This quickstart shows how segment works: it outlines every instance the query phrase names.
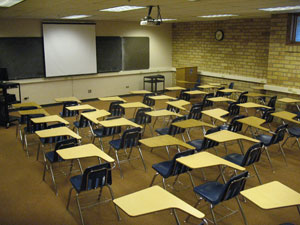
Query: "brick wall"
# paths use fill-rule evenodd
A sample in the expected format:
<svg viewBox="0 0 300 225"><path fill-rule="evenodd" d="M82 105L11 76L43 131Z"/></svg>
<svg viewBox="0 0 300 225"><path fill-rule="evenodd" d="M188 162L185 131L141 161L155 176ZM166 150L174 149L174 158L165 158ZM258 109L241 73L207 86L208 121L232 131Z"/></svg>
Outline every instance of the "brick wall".
<svg viewBox="0 0 300 225"><path fill-rule="evenodd" d="M270 35L269 54L268 61L267 84L295 88L300 89L300 45L290 45L286 44L286 34L287 30L288 14L279 14L277 15L272 15L271 20Z"/></svg>
<svg viewBox="0 0 300 225"><path fill-rule="evenodd" d="M227 74L247 76L261 78L266 78L267 75L268 61L270 19L242 19L238 20L213 21L203 22L179 23L173 24L173 67L194 66L198 66L198 70L214 72ZM225 35L223 41L216 41L214 36L217 29L223 30Z"/></svg>

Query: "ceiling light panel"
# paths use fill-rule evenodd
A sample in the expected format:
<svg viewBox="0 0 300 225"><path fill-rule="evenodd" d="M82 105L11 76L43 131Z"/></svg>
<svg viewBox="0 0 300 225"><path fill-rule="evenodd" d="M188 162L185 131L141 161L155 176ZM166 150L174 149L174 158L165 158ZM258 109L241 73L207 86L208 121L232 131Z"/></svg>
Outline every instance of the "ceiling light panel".
<svg viewBox="0 0 300 225"><path fill-rule="evenodd" d="M0 0L0 7L10 7L15 5L25 0Z"/></svg>
<svg viewBox="0 0 300 225"><path fill-rule="evenodd" d="M289 6L281 7L265 8L261 8L258 10L267 11L284 11L293 10L300 9L300 5L296 6Z"/></svg>
<svg viewBox="0 0 300 225"><path fill-rule="evenodd" d="M119 12L130 11L132 10L143 9L147 7L139 6L130 6L126 5L124 6L120 6L111 8L103 9L102 9L98 11L111 12Z"/></svg>
<svg viewBox="0 0 300 225"><path fill-rule="evenodd" d="M62 17L62 19L80 19L84 18L91 17L91 15L72 15L70 16Z"/></svg>
<svg viewBox="0 0 300 225"><path fill-rule="evenodd" d="M226 17L230 17L237 16L239 15L229 14L220 14L218 15L209 15L199 16L197 17L206 18L211 18Z"/></svg>

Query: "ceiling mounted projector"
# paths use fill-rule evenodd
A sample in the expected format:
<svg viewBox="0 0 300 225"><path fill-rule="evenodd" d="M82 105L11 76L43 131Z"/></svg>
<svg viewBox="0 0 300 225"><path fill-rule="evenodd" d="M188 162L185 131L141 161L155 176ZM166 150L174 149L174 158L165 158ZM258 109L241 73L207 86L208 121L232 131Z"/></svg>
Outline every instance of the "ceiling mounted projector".
<svg viewBox="0 0 300 225"><path fill-rule="evenodd" d="M142 19L141 20L140 25L145 26L156 26L161 24L162 22L162 20L160 12L160 7L158 6L148 6L148 15ZM151 17L152 8L154 7L157 7L157 17L155 19Z"/></svg>

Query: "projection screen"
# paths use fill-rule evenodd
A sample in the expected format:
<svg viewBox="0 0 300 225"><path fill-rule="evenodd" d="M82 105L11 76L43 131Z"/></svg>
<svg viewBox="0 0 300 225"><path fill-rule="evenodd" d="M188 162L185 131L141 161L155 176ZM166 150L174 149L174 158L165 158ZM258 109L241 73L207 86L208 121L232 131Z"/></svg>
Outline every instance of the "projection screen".
<svg viewBox="0 0 300 225"><path fill-rule="evenodd" d="M44 51L46 77L52 77L72 75L89 74L97 73L96 46L95 24L53 24L43 23L43 29Z"/></svg>

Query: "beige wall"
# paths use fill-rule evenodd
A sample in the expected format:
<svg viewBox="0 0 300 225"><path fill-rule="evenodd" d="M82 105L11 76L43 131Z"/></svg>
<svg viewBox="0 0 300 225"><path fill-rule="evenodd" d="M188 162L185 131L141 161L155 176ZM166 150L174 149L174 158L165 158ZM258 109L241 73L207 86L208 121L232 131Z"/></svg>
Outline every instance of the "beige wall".
<svg viewBox="0 0 300 225"><path fill-rule="evenodd" d="M155 27L150 27L140 26L139 23L127 22L98 22L96 24L96 36L138 36L149 37L150 43L150 70L137 70L131 71L100 74L93 76L76 76L46 79L47 78L38 79L18 80L21 84L22 96L24 101L24 97L29 97L28 101L35 101L41 104L53 103L55 97L75 96L81 99L93 98L105 96L128 94L130 90L143 89L143 79L144 75L150 75L163 74L166 78L166 86L172 86L172 29L170 24L165 24ZM0 37L42 37L42 21L38 20L0 20ZM92 90L92 93L88 93L88 90Z"/></svg>

